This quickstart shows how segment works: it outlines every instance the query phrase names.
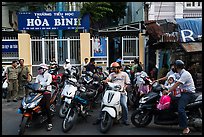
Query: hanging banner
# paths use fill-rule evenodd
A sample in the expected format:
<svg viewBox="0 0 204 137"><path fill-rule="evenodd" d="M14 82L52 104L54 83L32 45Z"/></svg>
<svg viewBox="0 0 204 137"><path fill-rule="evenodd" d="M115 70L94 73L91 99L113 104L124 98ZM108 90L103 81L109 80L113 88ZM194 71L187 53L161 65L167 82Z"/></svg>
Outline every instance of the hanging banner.
<svg viewBox="0 0 204 137"><path fill-rule="evenodd" d="M93 52L93 54L95 57L100 56L100 57L107 56L107 49L106 38L94 38L92 42Z"/></svg>
<svg viewBox="0 0 204 137"><path fill-rule="evenodd" d="M76 29L78 25L78 29L84 29L88 31L90 27L90 19L88 14L84 15L82 18L78 18L80 17L80 12L78 11L68 11L64 12L19 12L18 15L18 30L65 30Z"/></svg>

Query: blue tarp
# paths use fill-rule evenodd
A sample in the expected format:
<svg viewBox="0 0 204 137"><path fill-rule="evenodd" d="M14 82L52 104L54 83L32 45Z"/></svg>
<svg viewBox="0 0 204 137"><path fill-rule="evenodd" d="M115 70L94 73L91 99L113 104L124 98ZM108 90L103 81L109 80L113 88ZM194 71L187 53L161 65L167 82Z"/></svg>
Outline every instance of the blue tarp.
<svg viewBox="0 0 204 137"><path fill-rule="evenodd" d="M181 42L187 42L198 41L202 36L202 18L183 18L181 19L176 19L177 24L179 25L178 28L181 35L181 37L180 38Z"/></svg>

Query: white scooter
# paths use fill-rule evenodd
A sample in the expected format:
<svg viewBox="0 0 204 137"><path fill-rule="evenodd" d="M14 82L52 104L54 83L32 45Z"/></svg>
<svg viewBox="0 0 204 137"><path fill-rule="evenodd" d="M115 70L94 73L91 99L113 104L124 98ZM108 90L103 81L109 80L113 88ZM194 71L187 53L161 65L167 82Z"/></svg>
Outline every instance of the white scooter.
<svg viewBox="0 0 204 137"><path fill-rule="evenodd" d="M61 94L61 100L62 100L59 111L59 115L62 119L63 118L66 116L66 113L68 109L70 103L74 96L76 91L77 91L77 85L76 87L77 79L74 77L70 77L72 78L69 78L65 80L65 84L63 90Z"/></svg>
<svg viewBox="0 0 204 137"><path fill-rule="evenodd" d="M120 91L121 87L120 85L109 82L108 81L108 85L103 97L101 107L102 115L100 123L100 131L103 133L107 133L105 132L109 131L112 126L114 121L120 122L119 121L122 116L122 108L120 104L120 98L121 94Z"/></svg>

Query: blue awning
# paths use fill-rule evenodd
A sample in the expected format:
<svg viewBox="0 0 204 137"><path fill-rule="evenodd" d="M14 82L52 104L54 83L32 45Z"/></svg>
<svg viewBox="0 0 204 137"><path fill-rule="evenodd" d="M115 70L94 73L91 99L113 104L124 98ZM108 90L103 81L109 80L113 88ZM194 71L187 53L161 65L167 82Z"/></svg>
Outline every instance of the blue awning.
<svg viewBox="0 0 204 137"><path fill-rule="evenodd" d="M202 37L202 18L183 18L181 19L176 19L176 21L178 25L178 27L180 34L181 37L180 38L181 42L188 42L199 41Z"/></svg>

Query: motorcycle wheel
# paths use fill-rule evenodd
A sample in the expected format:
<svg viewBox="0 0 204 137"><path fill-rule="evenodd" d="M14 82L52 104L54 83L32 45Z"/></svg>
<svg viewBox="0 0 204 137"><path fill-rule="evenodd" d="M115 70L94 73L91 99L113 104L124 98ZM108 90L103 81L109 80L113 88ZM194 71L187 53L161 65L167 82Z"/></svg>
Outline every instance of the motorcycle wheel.
<svg viewBox="0 0 204 137"><path fill-rule="evenodd" d="M60 105L59 113L59 117L62 118L64 118L66 115L66 111L67 113L68 107L66 106L66 102L64 102L64 103Z"/></svg>
<svg viewBox="0 0 204 137"><path fill-rule="evenodd" d="M77 110L76 112L73 108L69 108L67 114L62 123L62 129L64 133L65 133L72 129L76 121L78 113L77 114Z"/></svg>
<svg viewBox="0 0 204 137"><path fill-rule="evenodd" d="M151 113L150 115L150 111L140 110L136 110L132 113L131 117L131 121L134 126L139 127L144 127L150 124L151 120L152 122L152 117L153 117Z"/></svg>
<svg viewBox="0 0 204 137"><path fill-rule="evenodd" d="M23 135L25 132L26 124L28 123L29 119L29 117L24 117L23 115L22 119L18 133L18 135Z"/></svg>
<svg viewBox="0 0 204 137"><path fill-rule="evenodd" d="M113 120L109 113L105 112L102 114L102 118L100 124L100 132L105 133L109 131L113 124Z"/></svg>

